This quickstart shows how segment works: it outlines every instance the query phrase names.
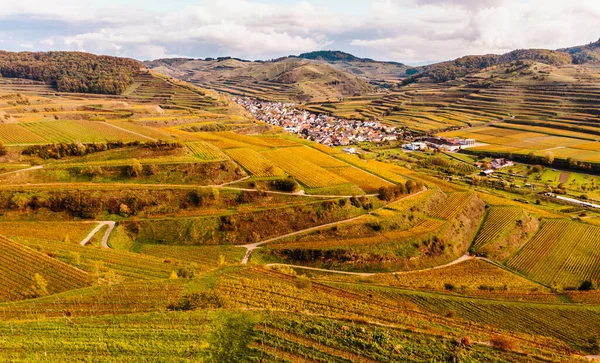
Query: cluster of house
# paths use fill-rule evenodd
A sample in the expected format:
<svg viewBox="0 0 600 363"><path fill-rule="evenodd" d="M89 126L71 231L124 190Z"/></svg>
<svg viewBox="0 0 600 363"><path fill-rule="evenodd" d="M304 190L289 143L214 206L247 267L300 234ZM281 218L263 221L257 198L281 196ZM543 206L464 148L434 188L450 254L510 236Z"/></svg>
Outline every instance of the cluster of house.
<svg viewBox="0 0 600 363"><path fill-rule="evenodd" d="M407 150L415 151L419 150L436 149L444 151L455 152L465 148L476 146L476 141L473 139L449 138L441 137L429 137L421 141L415 142L409 144L403 145L403 148Z"/></svg>
<svg viewBox="0 0 600 363"><path fill-rule="evenodd" d="M482 169L482 170L480 174L482 176L489 176L493 174L495 170L502 169L502 168L514 166L514 162L504 158L497 158L499 159L494 159L487 165L489 163L477 163L476 165Z"/></svg>
<svg viewBox="0 0 600 363"><path fill-rule="evenodd" d="M288 104L273 102L265 102L248 98L235 98L234 101L243 107L259 120L272 125L283 127L286 131L297 134L304 138L329 146L344 146L361 142L374 142L395 141L402 138L402 131L394 127L385 126L375 121L349 120L320 114L316 114L297 109L294 104Z"/></svg>

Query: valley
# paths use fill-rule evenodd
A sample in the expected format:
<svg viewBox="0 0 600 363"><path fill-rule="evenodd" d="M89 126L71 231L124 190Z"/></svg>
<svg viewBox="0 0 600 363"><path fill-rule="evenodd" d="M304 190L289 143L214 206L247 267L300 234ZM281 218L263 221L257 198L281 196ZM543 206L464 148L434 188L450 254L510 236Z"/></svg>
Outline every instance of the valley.
<svg viewBox="0 0 600 363"><path fill-rule="evenodd" d="M179 58L126 65L122 86L89 90L99 80L90 76L74 89L60 87L61 71L49 79L25 74L1 73L0 84L0 271L0 330L7 348L0 350L1 361L33 361L90 360L121 362L135 359L153 361L355 362L442 361L489 362L583 362L600 352L600 211L592 205L600 203L596 126L600 85L592 46L564 51L533 51L419 67L352 57L345 53L317 52L271 61L249 62L234 58L196 60ZM472 139L478 144L452 151L430 145L426 150L407 150L406 145L434 137ZM110 61L105 66L121 67L121 61Z"/></svg>

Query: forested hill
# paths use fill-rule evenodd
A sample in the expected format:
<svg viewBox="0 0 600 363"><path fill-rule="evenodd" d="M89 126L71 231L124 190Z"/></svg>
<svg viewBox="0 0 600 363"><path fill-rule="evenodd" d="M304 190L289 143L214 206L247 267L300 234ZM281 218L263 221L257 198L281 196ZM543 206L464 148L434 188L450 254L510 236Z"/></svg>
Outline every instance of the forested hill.
<svg viewBox="0 0 600 363"><path fill-rule="evenodd" d="M524 61L528 60L535 61L552 65L563 65L572 63L572 56L566 52L541 49L522 49L499 55L465 56L452 61L444 62L418 68L418 73L404 80L404 84L412 83L421 79L433 82L444 82L465 76L491 66L509 63L515 61Z"/></svg>
<svg viewBox="0 0 600 363"><path fill-rule="evenodd" d="M19 53L0 51L0 73L1 77L22 78L46 82L56 86L58 91L67 92L95 93L104 94L121 94L133 81L133 76L143 67L141 63L132 59L104 56L99 56L87 53L77 52L23 52Z"/></svg>

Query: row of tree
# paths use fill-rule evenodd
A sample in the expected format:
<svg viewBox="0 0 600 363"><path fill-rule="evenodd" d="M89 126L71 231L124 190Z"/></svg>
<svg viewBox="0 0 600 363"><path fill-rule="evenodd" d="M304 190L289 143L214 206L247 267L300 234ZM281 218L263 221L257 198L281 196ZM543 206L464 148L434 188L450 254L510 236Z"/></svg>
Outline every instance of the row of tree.
<svg viewBox="0 0 600 363"><path fill-rule="evenodd" d="M0 51L0 73L1 77L20 78L41 81L56 86L58 91L105 94L122 94L127 87L133 83L133 78L142 66L138 61L131 59L107 56L99 56L87 53L77 52L23 52L19 53Z"/></svg>
<svg viewBox="0 0 600 363"><path fill-rule="evenodd" d="M75 156L83 156L89 154L128 147L134 147L138 146L156 151L162 151L167 152L182 148L184 145L176 141L172 142L168 141L159 140L155 141L148 141L144 142L136 141L129 142L117 141L109 141L105 143L85 143L77 142L68 144L68 143L38 145L29 146L22 151L23 155L39 157L43 159L60 159L64 157ZM3 148L0 143L0 155L1 157Z"/></svg>

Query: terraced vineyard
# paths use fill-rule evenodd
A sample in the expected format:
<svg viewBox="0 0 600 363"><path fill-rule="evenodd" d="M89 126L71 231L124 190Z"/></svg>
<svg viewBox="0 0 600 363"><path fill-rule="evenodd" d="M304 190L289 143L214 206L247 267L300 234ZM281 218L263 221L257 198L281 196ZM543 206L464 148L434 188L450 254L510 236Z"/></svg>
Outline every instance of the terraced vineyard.
<svg viewBox="0 0 600 363"><path fill-rule="evenodd" d="M215 146L209 143L205 142L190 142L186 143L186 147L197 157L203 160L208 161L212 161L228 159L222 150Z"/></svg>
<svg viewBox="0 0 600 363"><path fill-rule="evenodd" d="M169 277L173 271L178 269L178 266L165 262L164 258L150 256L134 253L83 247L77 242L59 242L37 239L26 239L18 238L17 241L25 245L43 252L44 253L55 255L58 259L71 264L75 263L72 256L79 256L78 266L93 271L94 269L98 270L96 266L99 263L100 273L106 273L112 270L118 275L128 280L142 280L165 279Z"/></svg>
<svg viewBox="0 0 600 363"><path fill-rule="evenodd" d="M348 181L306 160L292 150L286 148L262 153L264 157L290 174L303 184L310 188L318 188L348 184Z"/></svg>
<svg viewBox="0 0 600 363"><path fill-rule="evenodd" d="M240 149L228 149L227 154L245 169L255 176L261 177L284 176L285 172L280 168L276 166L257 152L251 149L238 148Z"/></svg>
<svg viewBox="0 0 600 363"><path fill-rule="evenodd" d="M437 208L431 212L432 216L443 219L450 219L454 217L462 208L465 205L470 201L474 194L467 192L458 192L450 195L448 199L444 202Z"/></svg>
<svg viewBox="0 0 600 363"><path fill-rule="evenodd" d="M336 157L349 163L350 164L374 174L392 183L405 183L406 181L405 175L410 175L412 172L399 166L374 160L362 160L353 155L341 154L336 156Z"/></svg>
<svg viewBox="0 0 600 363"><path fill-rule="evenodd" d="M593 226L575 222L562 220L546 221L537 235L529 242L517 254L507 261L507 266L520 272L534 280L550 285L577 287L584 280L598 281L600 277L600 251L597 243L600 239L600 227Z"/></svg>
<svg viewBox="0 0 600 363"><path fill-rule="evenodd" d="M514 226L517 220L523 213L522 209L515 207L494 207L489 210L485 220L476 238L471 247L474 252L497 238L508 229Z"/></svg>
<svg viewBox="0 0 600 363"><path fill-rule="evenodd" d="M564 306L548 304L521 303L453 297L430 293L413 292L399 289L371 287L363 285L354 287L347 285L342 285L352 290L381 297L391 302L408 302L417 308L444 316L450 313L462 319L476 323L481 323L511 331L556 338L573 345L581 347L587 345L587 337L598 334L600 327L595 324L600 318L600 311L596 308L581 308L574 306Z"/></svg>
<svg viewBox="0 0 600 363"><path fill-rule="evenodd" d="M85 272L51 258L45 255L0 236L0 276L2 283L0 290L0 301L7 301L54 294L91 285L91 279ZM36 274L40 276L44 282L40 282L36 278Z"/></svg>
<svg viewBox="0 0 600 363"><path fill-rule="evenodd" d="M348 166L344 167L327 168L327 170L335 174L356 185L366 192L369 193L376 193L382 187L388 187L393 186L393 184L383 179L355 167Z"/></svg>
<svg viewBox="0 0 600 363"><path fill-rule="evenodd" d="M0 126L0 141L6 145L21 144L30 144L41 143L46 142L44 138L33 132L28 130L28 129L16 124L4 124Z"/></svg>

